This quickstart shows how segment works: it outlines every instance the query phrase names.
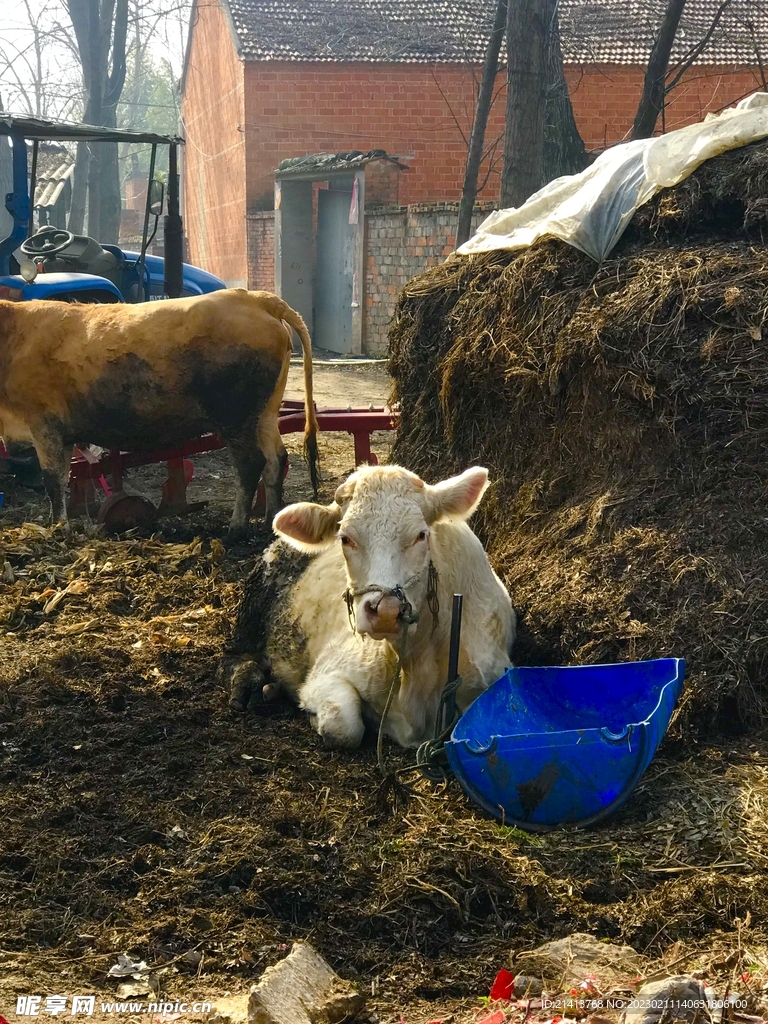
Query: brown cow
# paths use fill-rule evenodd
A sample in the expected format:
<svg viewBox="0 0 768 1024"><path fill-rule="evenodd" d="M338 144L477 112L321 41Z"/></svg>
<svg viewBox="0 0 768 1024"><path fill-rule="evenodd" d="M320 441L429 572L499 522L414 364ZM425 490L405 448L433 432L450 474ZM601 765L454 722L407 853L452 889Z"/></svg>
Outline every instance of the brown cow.
<svg viewBox="0 0 768 1024"><path fill-rule="evenodd" d="M230 289L201 296L137 304L74 304L45 300L24 302L0 301L0 434L8 439L30 441L36 448L55 521L66 518L64 494L72 445L85 442L109 448L144 451L174 446L212 430L224 436L240 480L229 531L238 532L246 528L259 480L263 471L269 522L281 507L283 472L287 456L277 426L292 353L291 327L296 329L302 344L307 415L305 439L313 485L317 489L317 423L313 407L311 341L302 317L272 293Z"/></svg>

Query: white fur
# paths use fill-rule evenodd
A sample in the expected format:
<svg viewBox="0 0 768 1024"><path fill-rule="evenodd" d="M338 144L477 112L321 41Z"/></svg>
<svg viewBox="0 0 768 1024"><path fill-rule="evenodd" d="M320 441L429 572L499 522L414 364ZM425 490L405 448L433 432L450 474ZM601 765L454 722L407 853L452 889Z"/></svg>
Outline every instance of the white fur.
<svg viewBox="0 0 768 1024"><path fill-rule="evenodd" d="M293 612L308 640L310 667L305 679L299 679L290 664L273 659L273 672L296 694L302 707L309 711L314 726L330 746L357 747L362 740L365 719L376 725L380 720L397 663L398 637L376 639L352 631L342 595L348 585L356 590L372 585L395 588L421 571L421 578L405 591L408 599L421 618L409 628L401 681L387 716L384 732L402 746L413 747L433 736L442 689L447 678L452 594L464 595L459 668L463 683L457 698L462 710L509 667L516 620L508 594L492 569L480 542L465 522L483 496L488 474L477 467L432 489L399 466L361 469L349 480L350 492L337 496L340 510L339 533L354 539L355 547L336 542L329 548L326 536L318 536L318 552L292 593ZM438 572L439 622L433 633L433 618L427 606L427 569L430 558ZM281 521L290 526L307 506L297 505ZM355 620L359 627L365 624L360 597L355 602ZM302 549L307 550L306 525L302 525ZM290 543L291 537L279 529L279 518L274 527ZM317 520L317 511L308 513L307 522ZM422 529L428 537L417 540Z"/></svg>

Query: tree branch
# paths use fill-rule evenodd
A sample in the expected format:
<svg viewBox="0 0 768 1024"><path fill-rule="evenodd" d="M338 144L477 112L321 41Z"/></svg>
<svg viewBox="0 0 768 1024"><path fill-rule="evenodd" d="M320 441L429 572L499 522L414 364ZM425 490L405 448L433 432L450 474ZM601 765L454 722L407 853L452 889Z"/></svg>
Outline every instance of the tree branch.
<svg viewBox="0 0 768 1024"><path fill-rule="evenodd" d="M677 85L683 76L705 49L712 37L725 11L730 5L733 0L722 0L709 28L698 44L696 44L672 71L675 72L672 80L665 84L663 92L665 98L676 85Z"/></svg>

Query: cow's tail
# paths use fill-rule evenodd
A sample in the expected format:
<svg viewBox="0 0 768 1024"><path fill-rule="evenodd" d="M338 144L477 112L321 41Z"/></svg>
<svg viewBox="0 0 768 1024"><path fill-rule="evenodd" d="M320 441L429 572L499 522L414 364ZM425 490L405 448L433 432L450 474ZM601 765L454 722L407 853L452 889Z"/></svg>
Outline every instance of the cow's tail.
<svg viewBox="0 0 768 1024"><path fill-rule="evenodd" d="M305 395L305 422L304 445L305 455L307 459L314 498L317 499L320 480L318 447L317 442L318 424L313 399L313 372L311 339L303 318L284 301L274 296L275 307L271 312L278 318L284 321L296 330L301 342L303 357L304 387Z"/></svg>

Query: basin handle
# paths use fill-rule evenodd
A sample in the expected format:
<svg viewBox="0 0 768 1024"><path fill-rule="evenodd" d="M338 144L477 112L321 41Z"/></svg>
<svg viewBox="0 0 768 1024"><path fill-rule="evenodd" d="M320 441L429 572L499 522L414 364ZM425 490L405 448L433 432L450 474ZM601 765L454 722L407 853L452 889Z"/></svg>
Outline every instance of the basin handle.
<svg viewBox="0 0 768 1024"><path fill-rule="evenodd" d="M493 735L487 744L477 743L470 739L465 739L463 742L468 753L477 756L483 756L492 753L498 745L499 739L499 735Z"/></svg>
<svg viewBox="0 0 768 1024"><path fill-rule="evenodd" d="M631 724L627 724L620 732L614 732L604 727L600 729L600 735L606 742L613 743L620 743L630 738L635 727Z"/></svg>

